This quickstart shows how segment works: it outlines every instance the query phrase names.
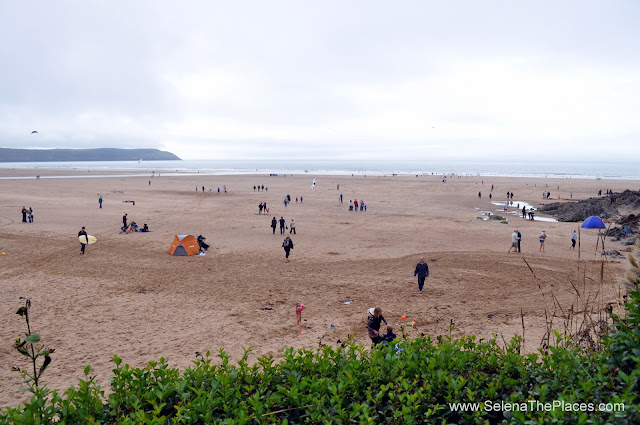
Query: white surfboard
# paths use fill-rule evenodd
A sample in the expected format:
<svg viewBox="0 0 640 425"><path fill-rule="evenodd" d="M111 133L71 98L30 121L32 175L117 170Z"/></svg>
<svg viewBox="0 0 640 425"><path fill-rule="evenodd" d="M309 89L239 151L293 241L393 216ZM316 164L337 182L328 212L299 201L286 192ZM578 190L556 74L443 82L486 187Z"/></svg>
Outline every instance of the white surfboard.
<svg viewBox="0 0 640 425"><path fill-rule="evenodd" d="M87 235L85 239L85 237L86 236L82 235L78 237L79 242L83 244L86 244L88 239L88 244L93 244L97 242L97 238L95 236L91 235Z"/></svg>

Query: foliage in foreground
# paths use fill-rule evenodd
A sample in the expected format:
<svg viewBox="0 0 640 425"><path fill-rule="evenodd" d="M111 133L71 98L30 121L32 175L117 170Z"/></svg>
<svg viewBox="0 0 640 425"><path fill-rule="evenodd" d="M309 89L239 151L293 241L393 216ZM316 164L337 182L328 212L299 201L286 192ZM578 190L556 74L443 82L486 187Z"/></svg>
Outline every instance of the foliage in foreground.
<svg viewBox="0 0 640 425"><path fill-rule="evenodd" d="M220 362L206 354L198 357L191 367L182 372L168 366L164 359L150 363L144 368L132 368L115 355L111 392L107 397L95 382L90 367L85 368L85 376L77 385L61 393L41 386L33 389L31 400L20 407L0 410L0 423L121 424L198 424L221 423L236 424L269 423L492 423L569 421L573 423L639 423L640 358L640 291L630 293L625 320L614 316L614 329L604 351L588 354L571 347L569 343L537 354L520 355L520 338L514 338L507 347L500 347L496 340L482 341L472 336L456 340L447 336L435 338L423 337L372 350L350 342L336 348L322 346L315 350L287 350L283 360L276 362L269 356L261 356L253 366L248 363L249 349L237 364L232 364L224 350L218 354ZM564 410L511 412L486 408L485 400L495 403L527 403L532 399L541 403L566 402ZM605 403L624 403L624 411L565 411L569 403ZM481 411L454 411L448 403L481 402Z"/></svg>

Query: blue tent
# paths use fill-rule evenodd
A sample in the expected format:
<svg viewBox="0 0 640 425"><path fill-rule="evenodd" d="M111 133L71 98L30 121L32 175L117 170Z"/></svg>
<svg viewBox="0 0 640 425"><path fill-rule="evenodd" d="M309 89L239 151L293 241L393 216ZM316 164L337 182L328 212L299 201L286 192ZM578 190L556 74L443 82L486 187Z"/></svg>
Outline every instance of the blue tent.
<svg viewBox="0 0 640 425"><path fill-rule="evenodd" d="M604 223L602 218L595 216L590 216L585 220L581 226L581 228L598 229L606 229L606 227Z"/></svg>

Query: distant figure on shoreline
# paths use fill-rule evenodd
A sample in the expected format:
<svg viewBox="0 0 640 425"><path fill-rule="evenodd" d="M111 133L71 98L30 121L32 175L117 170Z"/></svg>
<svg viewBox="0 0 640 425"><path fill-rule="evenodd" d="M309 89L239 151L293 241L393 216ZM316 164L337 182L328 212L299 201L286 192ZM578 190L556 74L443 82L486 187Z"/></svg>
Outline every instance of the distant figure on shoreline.
<svg viewBox="0 0 640 425"><path fill-rule="evenodd" d="M28 221L29 223L33 223L34 218L33 211L31 207L29 207L28 212Z"/></svg>
<svg viewBox="0 0 640 425"><path fill-rule="evenodd" d="M27 210L25 206L23 206L22 211L22 222L25 223L27 222Z"/></svg>
<svg viewBox="0 0 640 425"><path fill-rule="evenodd" d="M102 208L102 204L103 200L101 196L100 196L98 200L99 204L99 208L101 209Z"/></svg>

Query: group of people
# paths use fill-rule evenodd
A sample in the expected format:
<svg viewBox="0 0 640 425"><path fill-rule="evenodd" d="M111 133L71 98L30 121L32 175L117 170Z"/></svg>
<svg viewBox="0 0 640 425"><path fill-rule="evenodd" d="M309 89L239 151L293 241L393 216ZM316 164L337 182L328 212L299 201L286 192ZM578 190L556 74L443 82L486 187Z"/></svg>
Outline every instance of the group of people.
<svg viewBox="0 0 640 425"><path fill-rule="evenodd" d="M517 229L515 229L511 236L512 241L511 246L507 252L521 253L521 244L522 236L521 232ZM545 252L545 241L547 237L545 230L542 230L539 236L540 245L539 252ZM575 231L572 237L572 242L574 248L575 246L575 241L577 238Z"/></svg>
<svg viewBox="0 0 640 425"><path fill-rule="evenodd" d="M264 188L266 187L263 185L254 185L253 188L254 192L255 192L257 188L257 191L268 191L268 188Z"/></svg>
<svg viewBox="0 0 640 425"><path fill-rule="evenodd" d="M129 214L125 213L122 218L123 225L120 229L120 233L143 232L149 232L149 228L147 223L144 223L142 228L139 227L135 221L128 222L128 215Z"/></svg>
<svg viewBox="0 0 640 425"><path fill-rule="evenodd" d="M28 222L29 223L33 223L34 219L33 209L30 206L28 209L24 206L23 205L22 212L22 222L24 223Z"/></svg>
<svg viewBox="0 0 640 425"><path fill-rule="evenodd" d="M291 201L291 197L288 193L284 198L283 203L284 201L284 205L286 208ZM303 198L301 195L299 199L301 203L303 202ZM296 197L295 199L296 205L298 202L298 197Z"/></svg>
<svg viewBox="0 0 640 425"><path fill-rule="evenodd" d="M534 220L534 215L535 215L533 207L530 208L528 212L527 213L526 206L523 206L522 211L522 217L526 219L528 215L528 219L532 221Z"/></svg>
<svg viewBox="0 0 640 425"><path fill-rule="evenodd" d="M269 208L268 210L266 201L264 202L259 204L258 209L259 207L259 214L263 214L262 213L264 209L265 214L269 214Z"/></svg>
<svg viewBox="0 0 640 425"><path fill-rule="evenodd" d="M223 185L223 189L224 193L227 193L227 190L226 185ZM204 184L201 188L202 192L205 192L205 187ZM220 187L217 187L217 193L221 193L221 191ZM196 192L198 192L200 187L196 186L195 189ZM213 190L213 186L210 186L209 191L212 192Z"/></svg>
<svg viewBox="0 0 640 425"><path fill-rule="evenodd" d="M286 230L290 230L290 234L296 234L296 223L293 217L287 226L286 220L282 216L278 221L275 216L272 218L271 225L273 233L274 234L279 222L280 234L284 234Z"/></svg>
<svg viewBox="0 0 640 425"><path fill-rule="evenodd" d="M551 195L549 191L542 193L543 199L551 199L550 197Z"/></svg>
<svg viewBox="0 0 640 425"><path fill-rule="evenodd" d="M351 200L349 202L349 211L358 211L358 207L361 211L367 211L367 206L361 199L359 203L357 199L355 201ZM342 194L341 196L341 203L342 201Z"/></svg>

